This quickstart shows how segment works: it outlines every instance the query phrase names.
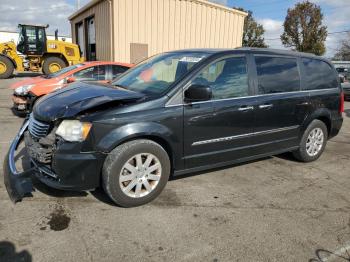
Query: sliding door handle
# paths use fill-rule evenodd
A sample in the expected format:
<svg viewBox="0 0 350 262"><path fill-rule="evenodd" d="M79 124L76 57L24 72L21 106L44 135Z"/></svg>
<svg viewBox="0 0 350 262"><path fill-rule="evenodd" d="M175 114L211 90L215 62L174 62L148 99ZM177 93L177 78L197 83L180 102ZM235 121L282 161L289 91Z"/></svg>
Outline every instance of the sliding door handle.
<svg viewBox="0 0 350 262"><path fill-rule="evenodd" d="M243 106L239 108L238 107L238 111L247 111L252 110L255 108L252 106Z"/></svg>
<svg viewBox="0 0 350 262"><path fill-rule="evenodd" d="M259 109L268 109L273 107L273 104L262 104L264 105L259 105Z"/></svg>

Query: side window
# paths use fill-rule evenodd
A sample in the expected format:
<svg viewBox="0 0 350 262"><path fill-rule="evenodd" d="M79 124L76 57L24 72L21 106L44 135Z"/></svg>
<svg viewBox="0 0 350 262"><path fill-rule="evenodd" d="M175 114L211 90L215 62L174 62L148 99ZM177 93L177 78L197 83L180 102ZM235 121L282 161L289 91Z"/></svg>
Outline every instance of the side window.
<svg viewBox="0 0 350 262"><path fill-rule="evenodd" d="M258 82L258 88L259 94L266 94L297 91L300 90L300 78L297 64L297 60L294 58L274 57L256 56L255 59L257 68Z"/></svg>
<svg viewBox="0 0 350 262"><path fill-rule="evenodd" d="M112 79L114 79L115 78L129 69L128 67L120 66L116 65L112 65Z"/></svg>
<svg viewBox="0 0 350 262"><path fill-rule="evenodd" d="M231 57L213 63L206 67L196 78L192 80L192 84L205 85L212 87L213 99L222 99L238 97L248 96L249 92L248 83L248 77L246 61L246 57Z"/></svg>
<svg viewBox="0 0 350 262"><path fill-rule="evenodd" d="M95 66L87 68L75 73L73 76L76 80L81 81L93 81L106 80L106 66L102 65L104 66Z"/></svg>
<svg viewBox="0 0 350 262"><path fill-rule="evenodd" d="M330 65L323 61L315 59L303 58L302 61L304 67L305 73L305 85L304 89L309 90L324 89L331 88L335 88L338 86L337 75Z"/></svg>

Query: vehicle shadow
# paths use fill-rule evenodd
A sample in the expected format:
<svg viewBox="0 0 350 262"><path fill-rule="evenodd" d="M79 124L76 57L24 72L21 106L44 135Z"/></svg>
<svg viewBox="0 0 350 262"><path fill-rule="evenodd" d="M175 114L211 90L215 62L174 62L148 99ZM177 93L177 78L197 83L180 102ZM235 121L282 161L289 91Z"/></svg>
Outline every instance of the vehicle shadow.
<svg viewBox="0 0 350 262"><path fill-rule="evenodd" d="M275 157L285 160L293 162L301 162L299 161L295 158L291 152L285 152L287 153L278 154L280 155L275 155Z"/></svg>
<svg viewBox="0 0 350 262"><path fill-rule="evenodd" d="M30 77L34 77L38 76L43 75L42 73L38 72L18 72L14 74L9 78L21 78Z"/></svg>
<svg viewBox="0 0 350 262"><path fill-rule="evenodd" d="M350 256L348 252L343 252L347 254L341 254L337 252L333 252L323 249L317 249L315 252L316 257L314 258L309 259L309 262L314 262L333 261L350 261Z"/></svg>
<svg viewBox="0 0 350 262"><path fill-rule="evenodd" d="M32 261L32 257L30 253L26 250L21 251L21 252L16 253L16 248L14 244L8 241L0 241L0 261L3 262L30 262Z"/></svg>
<svg viewBox="0 0 350 262"><path fill-rule="evenodd" d="M350 109L346 109L345 111L344 109L344 113L346 114L346 116L350 118Z"/></svg>
<svg viewBox="0 0 350 262"><path fill-rule="evenodd" d="M90 194L96 199L102 202L111 206L118 207L109 197L105 192L102 187L98 187L100 188L96 188L94 191L90 191Z"/></svg>
<svg viewBox="0 0 350 262"><path fill-rule="evenodd" d="M204 174L215 172L231 168L237 167L254 163L267 160L273 158L271 157L266 157L262 158L245 162L229 165L228 165L221 167L214 168L203 170L205 171L199 171L186 174L182 175L175 176L171 176L169 179L169 181L173 181L186 178L188 177L192 177Z"/></svg>

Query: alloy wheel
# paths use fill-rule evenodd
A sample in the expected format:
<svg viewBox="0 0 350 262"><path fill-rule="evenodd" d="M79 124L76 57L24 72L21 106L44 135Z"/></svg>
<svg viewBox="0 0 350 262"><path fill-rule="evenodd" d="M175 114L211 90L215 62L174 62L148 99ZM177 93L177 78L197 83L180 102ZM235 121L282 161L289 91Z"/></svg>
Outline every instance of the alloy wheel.
<svg viewBox="0 0 350 262"><path fill-rule="evenodd" d="M152 154L148 153L142 153L135 155L131 158L123 165L119 178L119 185L125 195L129 197L136 198L140 198L145 196L151 193L157 186L160 180L162 173L162 169L161 164L158 158Z"/></svg>
<svg viewBox="0 0 350 262"><path fill-rule="evenodd" d="M308 155L314 157L312 156L316 156L321 150L323 146L324 140L324 134L321 128L316 128L312 129L308 136L306 143L306 150Z"/></svg>

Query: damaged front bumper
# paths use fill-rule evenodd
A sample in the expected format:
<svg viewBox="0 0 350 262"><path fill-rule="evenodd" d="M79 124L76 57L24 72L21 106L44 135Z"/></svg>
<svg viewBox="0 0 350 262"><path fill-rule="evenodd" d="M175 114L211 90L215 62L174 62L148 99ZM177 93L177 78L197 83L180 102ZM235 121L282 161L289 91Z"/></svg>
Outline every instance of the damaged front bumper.
<svg viewBox="0 0 350 262"><path fill-rule="evenodd" d="M84 151L82 143L76 143L62 142L54 145L55 149L53 153L48 157L47 150L43 149L39 144L28 137L28 131L29 121L26 121L13 141L5 158L3 168L5 186L11 200L16 203L22 200L25 196L30 195L34 190L32 182L33 177L50 187L61 190L68 190L81 191L92 190L100 185L100 175L105 158L105 154L98 152ZM22 172L18 171L15 164L15 154L19 144L24 140L27 152L33 167Z"/></svg>
<svg viewBox="0 0 350 262"><path fill-rule="evenodd" d="M29 105L26 97L15 95L13 95L12 98L13 104L13 108L17 111L25 111L29 109Z"/></svg>
<svg viewBox="0 0 350 262"><path fill-rule="evenodd" d="M30 176L33 174L34 168L29 169L25 171L21 172L18 171L15 164L15 152L19 145L23 139L24 133L28 127L30 121L26 121L21 128L19 132L13 141L7 154L5 158L3 167L4 181L5 186L11 200L16 203L22 200L26 195L30 194L33 190L32 182Z"/></svg>

